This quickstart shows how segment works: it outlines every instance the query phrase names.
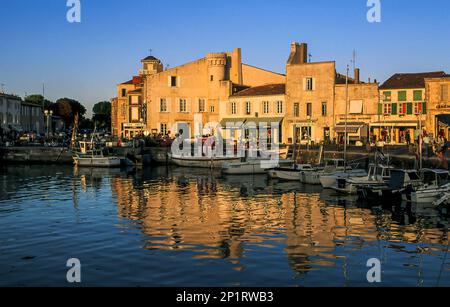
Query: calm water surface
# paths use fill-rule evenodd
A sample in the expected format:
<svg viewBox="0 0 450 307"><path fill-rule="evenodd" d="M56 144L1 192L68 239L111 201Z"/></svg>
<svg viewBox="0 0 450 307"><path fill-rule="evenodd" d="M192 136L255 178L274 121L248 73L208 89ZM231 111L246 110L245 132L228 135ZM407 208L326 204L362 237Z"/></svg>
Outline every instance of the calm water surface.
<svg viewBox="0 0 450 307"><path fill-rule="evenodd" d="M450 257L447 257L449 217L446 213L424 206L381 204L370 206L316 187L303 186L299 183L280 183L268 181L265 176L221 177L219 173L203 170L161 167L143 171L85 170L68 167L29 166L25 167L4 167L0 172L0 286L66 286L66 261L70 258L79 258L82 264L82 285L89 286L367 286L367 259L378 258L383 262L383 286L450 286Z"/></svg>

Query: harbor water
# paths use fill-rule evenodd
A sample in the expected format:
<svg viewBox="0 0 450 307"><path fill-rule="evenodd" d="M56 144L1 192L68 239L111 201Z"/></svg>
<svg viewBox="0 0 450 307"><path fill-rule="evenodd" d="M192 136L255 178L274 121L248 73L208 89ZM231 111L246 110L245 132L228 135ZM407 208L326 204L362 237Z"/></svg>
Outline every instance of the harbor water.
<svg viewBox="0 0 450 307"><path fill-rule="evenodd" d="M136 171L131 170L78 169L68 166L4 166L0 170L0 286L72 286L66 279L68 259L77 258L81 263L81 286L335 286L450 286L450 259L447 255L449 214L430 205L395 204L391 203L371 204L361 203L353 197L344 197L315 186L305 186L298 182L272 182L265 176L223 176L217 171L171 167L159 167ZM381 283L371 284L367 281L368 261L374 257L381 262Z"/></svg>

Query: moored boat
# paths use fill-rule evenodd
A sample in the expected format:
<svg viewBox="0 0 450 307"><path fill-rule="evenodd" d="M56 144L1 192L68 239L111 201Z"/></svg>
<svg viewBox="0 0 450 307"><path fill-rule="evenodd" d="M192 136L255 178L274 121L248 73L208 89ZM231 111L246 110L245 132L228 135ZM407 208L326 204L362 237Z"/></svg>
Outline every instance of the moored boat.
<svg viewBox="0 0 450 307"><path fill-rule="evenodd" d="M304 171L313 170L313 167L309 164L295 164L290 168L281 168L281 167L269 170L269 175L271 179L276 179L290 181L299 181L300 179L300 172Z"/></svg>
<svg viewBox="0 0 450 307"><path fill-rule="evenodd" d="M241 161L241 158L237 157L213 157L205 156L199 157L187 155L178 155L168 154L171 159L172 163L178 166L184 167L207 168L221 168L227 163L237 163Z"/></svg>
<svg viewBox="0 0 450 307"><path fill-rule="evenodd" d="M255 159L251 159L245 162L231 163L224 163L222 167L222 173L228 175L237 175L260 174L265 174L271 169L279 167L283 167L294 164L292 160L279 160Z"/></svg>

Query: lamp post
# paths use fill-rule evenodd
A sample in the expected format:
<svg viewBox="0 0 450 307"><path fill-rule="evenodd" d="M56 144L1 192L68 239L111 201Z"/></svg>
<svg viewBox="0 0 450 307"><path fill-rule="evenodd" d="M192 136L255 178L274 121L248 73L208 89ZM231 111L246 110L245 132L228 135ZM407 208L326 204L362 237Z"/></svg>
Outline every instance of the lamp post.
<svg viewBox="0 0 450 307"><path fill-rule="evenodd" d="M47 139L49 135L49 121L51 116L52 118L53 112L54 111L49 110L45 110L44 113L46 117L47 126L46 131L46 135Z"/></svg>

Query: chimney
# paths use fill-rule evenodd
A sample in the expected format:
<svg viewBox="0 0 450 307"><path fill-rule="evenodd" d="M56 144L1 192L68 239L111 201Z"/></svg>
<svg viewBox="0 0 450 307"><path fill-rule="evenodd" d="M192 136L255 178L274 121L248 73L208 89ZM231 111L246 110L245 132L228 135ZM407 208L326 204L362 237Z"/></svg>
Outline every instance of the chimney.
<svg viewBox="0 0 450 307"><path fill-rule="evenodd" d="M302 43L300 46L300 62L303 64L308 62L308 50L307 45L306 43Z"/></svg>
<svg viewBox="0 0 450 307"><path fill-rule="evenodd" d="M299 44L298 42L293 42L291 45L291 52L287 63L290 64L302 64L307 63L308 56L307 45L306 43Z"/></svg>
<svg viewBox="0 0 450 307"><path fill-rule="evenodd" d="M359 68L355 68L354 73L354 80L355 84L359 84L360 82L360 70Z"/></svg>

